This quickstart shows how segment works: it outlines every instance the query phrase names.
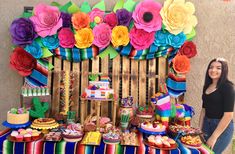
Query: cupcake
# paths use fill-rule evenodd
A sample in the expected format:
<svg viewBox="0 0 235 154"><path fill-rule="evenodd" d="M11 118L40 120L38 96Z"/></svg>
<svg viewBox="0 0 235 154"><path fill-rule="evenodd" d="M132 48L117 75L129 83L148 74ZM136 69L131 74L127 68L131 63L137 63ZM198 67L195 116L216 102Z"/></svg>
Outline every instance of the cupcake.
<svg viewBox="0 0 235 154"><path fill-rule="evenodd" d="M17 142L22 142L23 140L23 135L17 135L15 138Z"/></svg>
<svg viewBox="0 0 235 154"><path fill-rule="evenodd" d="M38 140L40 137L38 132L34 132L33 134L32 132L32 140Z"/></svg>
<svg viewBox="0 0 235 154"><path fill-rule="evenodd" d="M32 132L32 129L31 128L27 128L26 131L28 132Z"/></svg>
<svg viewBox="0 0 235 154"><path fill-rule="evenodd" d="M19 133L22 135L28 134L27 133L27 131L25 130L23 130Z"/></svg>
<svg viewBox="0 0 235 154"><path fill-rule="evenodd" d="M20 132L26 130L21 128L19 129L18 130L19 134Z"/></svg>
<svg viewBox="0 0 235 154"><path fill-rule="evenodd" d="M28 141L26 142L31 141L31 135L29 134L25 134L24 137L24 141Z"/></svg>

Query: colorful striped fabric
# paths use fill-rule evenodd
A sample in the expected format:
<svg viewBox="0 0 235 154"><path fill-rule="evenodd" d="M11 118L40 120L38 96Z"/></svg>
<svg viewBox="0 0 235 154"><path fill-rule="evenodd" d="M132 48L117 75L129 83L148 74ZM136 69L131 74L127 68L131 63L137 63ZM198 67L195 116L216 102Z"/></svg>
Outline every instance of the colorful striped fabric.
<svg viewBox="0 0 235 154"><path fill-rule="evenodd" d="M177 142L179 146L177 149L171 150L164 150L154 149L147 146L143 144L143 138L141 134L137 135L140 143L140 147L128 146L121 146L120 144L114 145L110 145L106 144L102 141L100 145L101 146L87 146L83 145L78 142L67 142L63 141L57 142L45 142L41 140L40 140L33 142L23 143L25 142L14 143L7 140L6 137L10 134L10 130L1 135L0 136L0 153L7 154L182 154L201 154L213 154L213 152L205 146L204 145L197 149L193 148L187 148L184 146L179 142Z"/></svg>

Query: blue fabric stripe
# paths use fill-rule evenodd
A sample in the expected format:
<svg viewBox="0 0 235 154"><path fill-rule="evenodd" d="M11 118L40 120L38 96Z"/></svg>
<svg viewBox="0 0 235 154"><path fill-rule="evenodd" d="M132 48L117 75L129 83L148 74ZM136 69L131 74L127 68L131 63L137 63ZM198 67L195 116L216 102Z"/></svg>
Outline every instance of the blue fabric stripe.
<svg viewBox="0 0 235 154"><path fill-rule="evenodd" d="M65 149L65 154L73 154L75 149L74 150L76 143L77 142L66 142Z"/></svg>
<svg viewBox="0 0 235 154"><path fill-rule="evenodd" d="M93 147L95 146L90 145L86 145L85 150L85 154L93 154Z"/></svg>
<svg viewBox="0 0 235 154"><path fill-rule="evenodd" d="M63 60L67 60L67 58L65 48L60 47L59 49L60 51L60 56L61 56Z"/></svg>
<svg viewBox="0 0 235 154"><path fill-rule="evenodd" d="M129 55L131 51L131 49L132 47L130 43L126 46L124 47L123 48L120 52L121 55L125 56L129 56Z"/></svg>
<svg viewBox="0 0 235 154"><path fill-rule="evenodd" d="M11 131L7 132L7 133L2 135L1 137L0 135L0 154L3 150L3 143L5 139L6 141L7 136L10 135Z"/></svg>
<svg viewBox="0 0 235 154"><path fill-rule="evenodd" d="M80 62L81 61L80 50L77 48L73 48L72 51L72 56L73 62Z"/></svg>
<svg viewBox="0 0 235 154"><path fill-rule="evenodd" d="M185 91L186 89L186 82L177 82L175 81L170 78L168 78L166 83L168 84L166 85L172 89L176 90Z"/></svg>
<svg viewBox="0 0 235 154"><path fill-rule="evenodd" d="M15 144L14 153L17 154L24 154L25 153L24 148L24 142L16 142L12 144Z"/></svg>
<svg viewBox="0 0 235 154"><path fill-rule="evenodd" d="M34 86L47 86L43 84L34 79L29 76L27 77L25 77L25 82L32 87L32 86L36 87Z"/></svg>
<svg viewBox="0 0 235 154"><path fill-rule="evenodd" d="M102 139L100 146L96 146L95 150L95 154L100 154L104 153L104 149L105 145Z"/></svg>
<svg viewBox="0 0 235 154"><path fill-rule="evenodd" d="M55 145L56 142L44 142L44 150L43 150L45 154L53 154L54 153L54 149Z"/></svg>
<svg viewBox="0 0 235 154"><path fill-rule="evenodd" d="M86 53L87 51L87 58L90 59L94 56L93 55L92 47L88 48L87 47Z"/></svg>
<svg viewBox="0 0 235 154"><path fill-rule="evenodd" d="M47 77L38 71L34 69L32 72L32 75L31 73L30 77L36 80L42 84L45 85L47 85Z"/></svg>

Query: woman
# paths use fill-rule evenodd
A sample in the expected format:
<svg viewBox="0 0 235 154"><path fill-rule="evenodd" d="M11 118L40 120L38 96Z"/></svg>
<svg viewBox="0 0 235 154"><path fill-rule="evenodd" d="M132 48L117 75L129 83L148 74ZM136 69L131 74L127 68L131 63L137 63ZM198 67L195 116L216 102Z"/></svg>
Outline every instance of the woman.
<svg viewBox="0 0 235 154"><path fill-rule="evenodd" d="M202 107L199 124L200 129L205 133L206 144L217 154L221 154L231 141L233 135L234 127L233 123L234 95L235 95L234 90L233 83L228 80L228 66L226 60L222 58L217 58L210 61L207 69L205 79L202 98L203 102Z"/></svg>

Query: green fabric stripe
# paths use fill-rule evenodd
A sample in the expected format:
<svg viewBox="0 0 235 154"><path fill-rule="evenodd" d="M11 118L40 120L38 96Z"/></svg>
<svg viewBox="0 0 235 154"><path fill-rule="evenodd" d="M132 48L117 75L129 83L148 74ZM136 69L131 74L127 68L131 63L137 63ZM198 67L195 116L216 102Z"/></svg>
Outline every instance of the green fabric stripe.
<svg viewBox="0 0 235 154"><path fill-rule="evenodd" d="M123 145L122 147L119 143L116 147L116 153L119 154L123 154L124 152Z"/></svg>
<svg viewBox="0 0 235 154"><path fill-rule="evenodd" d="M66 143L65 141L61 141L57 143L56 146L55 150L56 152L54 153L59 154L64 154L65 153L65 149Z"/></svg>
<svg viewBox="0 0 235 154"><path fill-rule="evenodd" d="M72 53L71 49L67 48L65 48L66 55L66 59L70 61L72 61L72 54L71 51Z"/></svg>
<svg viewBox="0 0 235 154"><path fill-rule="evenodd" d="M4 154L12 154L13 152L13 142L7 141L9 140L5 140L3 143L3 148L4 146L3 153Z"/></svg>

